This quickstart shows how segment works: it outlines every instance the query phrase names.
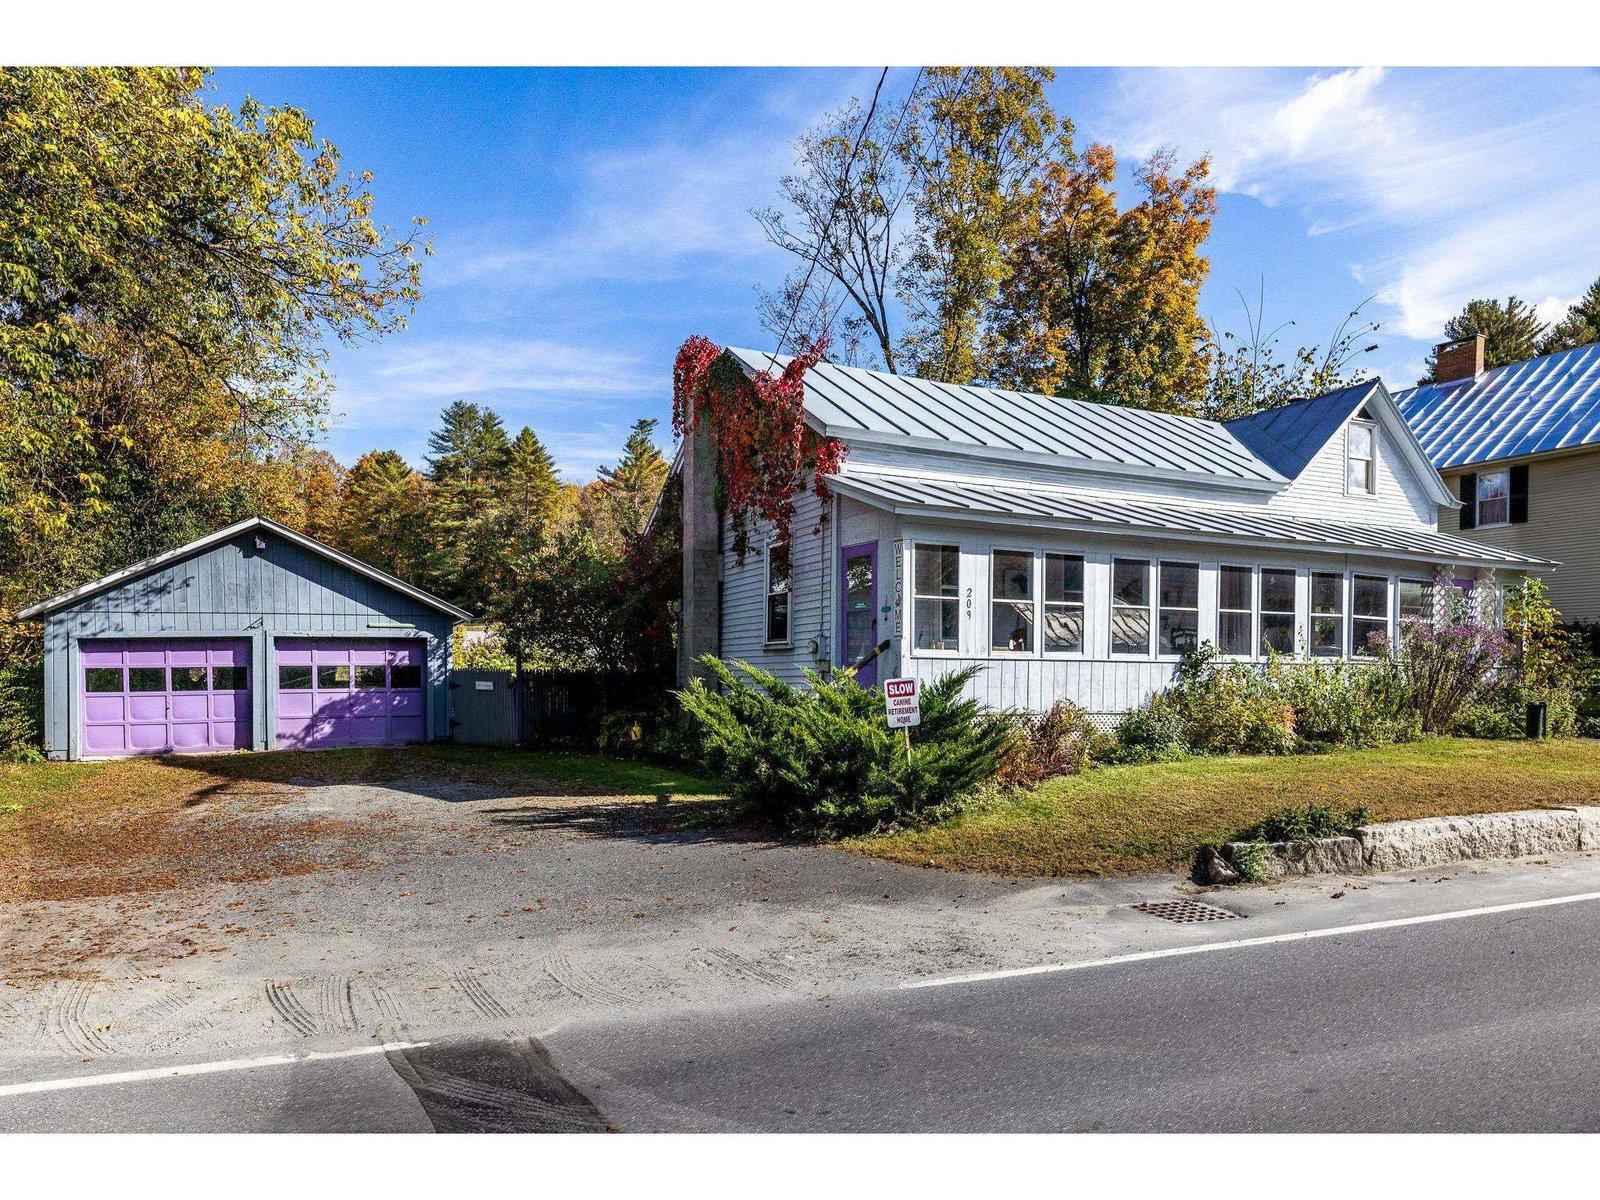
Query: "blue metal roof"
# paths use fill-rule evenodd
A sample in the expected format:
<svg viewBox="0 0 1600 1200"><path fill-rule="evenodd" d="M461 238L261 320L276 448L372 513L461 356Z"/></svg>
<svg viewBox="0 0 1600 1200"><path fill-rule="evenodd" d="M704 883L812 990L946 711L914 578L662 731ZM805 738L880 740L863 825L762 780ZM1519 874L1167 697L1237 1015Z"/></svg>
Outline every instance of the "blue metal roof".
<svg viewBox="0 0 1600 1200"><path fill-rule="evenodd" d="M1396 394L1395 401L1437 469L1444 469L1600 444L1600 343L1501 366L1472 378L1419 386Z"/></svg>
<svg viewBox="0 0 1600 1200"><path fill-rule="evenodd" d="M1066 465L1210 477L1258 487L1284 483L1286 479L1259 458L1220 422L996 388L951 384L824 363L817 364L805 376L805 409L831 436L896 439L977 447L1000 454L1028 453L1054 456ZM778 371L789 362L788 356L731 347L727 350L749 370Z"/></svg>
<svg viewBox="0 0 1600 1200"><path fill-rule="evenodd" d="M1005 481L982 482L925 475L907 475L848 469L829 481L836 490L899 512L915 514L943 513L1012 518L1023 524L1050 522L1072 527L1124 531L1130 530L1182 539L1227 540L1401 559L1437 561L1536 571L1552 566L1549 561L1424 528L1320 521L1285 515L1271 510L1189 506L1155 502L1121 501Z"/></svg>
<svg viewBox="0 0 1600 1200"><path fill-rule="evenodd" d="M1252 414L1226 422L1225 427L1257 456L1286 478L1295 479L1380 384L1374 380L1367 380L1332 392Z"/></svg>

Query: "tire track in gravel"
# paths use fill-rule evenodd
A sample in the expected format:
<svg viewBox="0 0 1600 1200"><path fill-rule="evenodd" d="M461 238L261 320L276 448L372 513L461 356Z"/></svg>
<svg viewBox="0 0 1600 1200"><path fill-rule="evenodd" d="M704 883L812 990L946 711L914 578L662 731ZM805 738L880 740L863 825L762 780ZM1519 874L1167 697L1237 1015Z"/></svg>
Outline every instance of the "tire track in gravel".
<svg viewBox="0 0 1600 1200"><path fill-rule="evenodd" d="M513 1016L513 1010L501 1001L481 978L472 972L462 969L451 972L451 983L479 1014L490 1020L503 1020Z"/></svg>
<svg viewBox="0 0 1600 1200"><path fill-rule="evenodd" d="M338 975L320 977L316 986L318 1024L321 1032L349 1032L358 1028L358 1019L355 1011L352 982L347 976Z"/></svg>
<svg viewBox="0 0 1600 1200"><path fill-rule="evenodd" d="M707 963L715 969L720 970L738 980L748 980L784 990L792 990L795 986L794 976L779 969L769 968L754 960L722 947L710 947L707 951L713 961Z"/></svg>
<svg viewBox="0 0 1600 1200"><path fill-rule="evenodd" d="M524 1037L507 1042L491 1041L444 1043L390 1052L387 1059L401 1079L409 1085L438 1133L600 1133L609 1128L605 1118L590 1100L555 1068L543 1046L535 1039Z"/></svg>
<svg viewBox="0 0 1600 1200"><path fill-rule="evenodd" d="M308 1037L317 1033L317 1022L312 1013L296 995L290 984L279 984L273 981L265 981L265 997L269 1006L275 1015L303 1037Z"/></svg>
<svg viewBox="0 0 1600 1200"><path fill-rule="evenodd" d="M637 1006L641 1001L637 996L614 988L597 979L582 967L573 962L564 951L556 950L549 955L541 962L541 967L550 978L580 998L589 1002L629 1007Z"/></svg>
<svg viewBox="0 0 1600 1200"><path fill-rule="evenodd" d="M373 1025L382 1032L398 1032L408 1029L411 1024L411 1014L408 1006L386 985L368 978L365 982L365 989L374 1017Z"/></svg>
<svg viewBox="0 0 1600 1200"><path fill-rule="evenodd" d="M90 1025L89 1003L97 988L86 981L73 981L56 986L44 1011L44 1025L49 1037L63 1053L84 1057L109 1055L117 1052L102 1035L106 1029Z"/></svg>

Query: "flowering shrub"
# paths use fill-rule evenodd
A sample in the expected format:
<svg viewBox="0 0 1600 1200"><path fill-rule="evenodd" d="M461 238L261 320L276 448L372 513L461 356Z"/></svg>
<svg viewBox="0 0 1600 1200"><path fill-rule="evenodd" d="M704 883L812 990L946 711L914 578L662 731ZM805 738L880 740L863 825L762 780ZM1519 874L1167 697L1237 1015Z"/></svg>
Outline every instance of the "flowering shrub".
<svg viewBox="0 0 1600 1200"><path fill-rule="evenodd" d="M1408 617L1401 622L1399 665L1406 701L1414 712L1423 733L1451 734L1464 707L1483 696L1512 647L1503 631L1469 620L1452 620L1435 624Z"/></svg>
<svg viewBox="0 0 1600 1200"><path fill-rule="evenodd" d="M750 549L753 532L766 522L775 530L774 552L778 569L786 568L795 497L802 491L809 471L815 495L824 500L832 496L826 480L841 468L843 444L817 436L805 426L803 418L804 374L819 361L826 347L825 339L791 360L778 375L763 371L752 374L708 339L695 334L681 345L674 364L674 429L680 437L690 437L704 420L717 457L720 505L733 521L733 549L741 562Z"/></svg>

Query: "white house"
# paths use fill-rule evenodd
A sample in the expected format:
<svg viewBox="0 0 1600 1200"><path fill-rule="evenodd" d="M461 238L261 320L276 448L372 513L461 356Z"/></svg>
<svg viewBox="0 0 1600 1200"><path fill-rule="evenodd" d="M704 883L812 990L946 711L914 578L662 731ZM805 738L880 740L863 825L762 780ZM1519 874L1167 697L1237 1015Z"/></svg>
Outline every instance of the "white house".
<svg viewBox="0 0 1600 1200"><path fill-rule="evenodd" d="M1167 686L1183 653L1207 641L1241 662L1265 660L1268 647L1294 656L1338 658L1368 654L1371 634L1395 636L1399 617L1441 613L1448 587L1464 588L1487 616L1508 580L1553 564L1437 531L1437 513L1457 503L1378 380L1226 423L820 364L805 375L805 421L847 448L841 471L828 480L832 500L800 497L787 577L773 570L766 544L739 562L726 521L716 514L714 466L705 430L687 440L677 463L684 479L683 671L704 653L745 661L799 683L803 668L854 663L882 639L890 648L859 675L864 683L903 673L927 680L973 663L983 668L972 687L990 706L1041 710L1064 698L1094 713L1124 712ZM747 370L782 368L785 358L730 348Z"/></svg>

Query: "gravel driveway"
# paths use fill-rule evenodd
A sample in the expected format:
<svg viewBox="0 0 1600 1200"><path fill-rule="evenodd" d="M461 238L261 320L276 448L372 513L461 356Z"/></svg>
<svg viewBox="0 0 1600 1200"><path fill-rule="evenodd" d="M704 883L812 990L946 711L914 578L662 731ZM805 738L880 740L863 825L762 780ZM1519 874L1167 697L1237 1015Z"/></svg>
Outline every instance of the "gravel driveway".
<svg viewBox="0 0 1600 1200"><path fill-rule="evenodd" d="M0 909L8 965L0 991L0 1081L74 1061L196 1058L248 1050L479 1033L543 1033L573 1018L770 998L821 997L925 974L1038 962L1063 951L1062 934L1156 887L1169 894L1178 880L1045 887L889 865L825 847L780 843L743 831L674 832L657 804L589 798L509 796L486 787L429 781L411 784L302 786L287 793L256 819L305 824L308 818L377 823L384 833L364 865L249 884L60 901L21 901Z"/></svg>

